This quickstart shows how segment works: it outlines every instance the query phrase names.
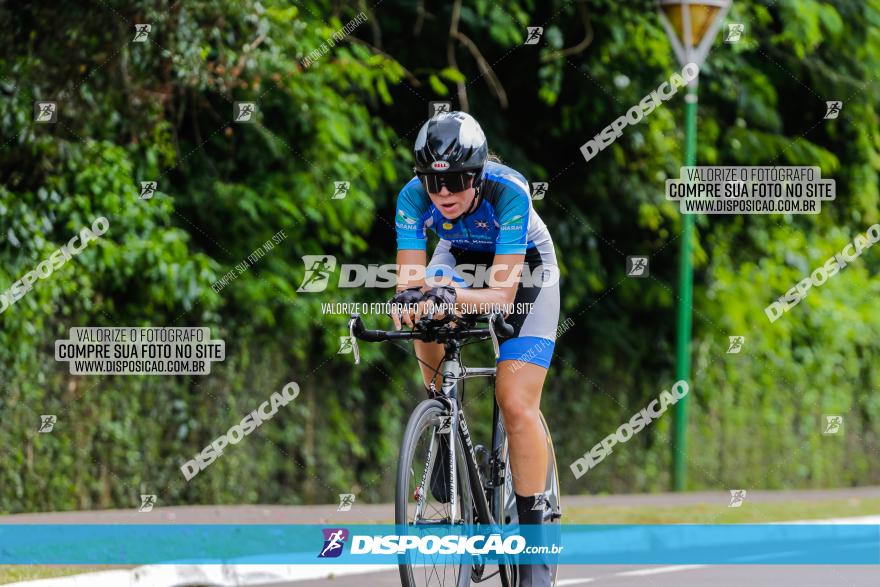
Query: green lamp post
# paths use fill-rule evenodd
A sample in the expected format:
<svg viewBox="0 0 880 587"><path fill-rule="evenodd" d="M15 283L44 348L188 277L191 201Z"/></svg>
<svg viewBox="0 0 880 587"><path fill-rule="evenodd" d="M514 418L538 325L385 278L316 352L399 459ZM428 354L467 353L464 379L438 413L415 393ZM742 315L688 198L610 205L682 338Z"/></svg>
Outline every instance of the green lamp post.
<svg viewBox="0 0 880 587"><path fill-rule="evenodd" d="M725 16L730 8L733 0L657 0L661 20L677 57L682 66L691 62L702 66ZM690 382L690 344L692 325L692 245L694 218L692 214L684 214L682 221L676 339L676 379ZM674 405L673 472L673 491L683 491L686 486L686 463L687 447L686 440L688 395ZM696 131L699 75L688 84L685 96L685 145L684 166L696 165Z"/></svg>

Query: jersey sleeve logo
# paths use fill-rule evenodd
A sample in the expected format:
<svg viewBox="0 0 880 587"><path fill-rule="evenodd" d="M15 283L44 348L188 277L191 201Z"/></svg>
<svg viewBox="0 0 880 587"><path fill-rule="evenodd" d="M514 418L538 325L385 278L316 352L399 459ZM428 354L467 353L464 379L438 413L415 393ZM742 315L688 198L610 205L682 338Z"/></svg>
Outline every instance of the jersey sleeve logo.
<svg viewBox="0 0 880 587"><path fill-rule="evenodd" d="M407 215L402 209L398 209L398 217L405 223L409 225L413 225L417 223L417 220Z"/></svg>
<svg viewBox="0 0 880 587"><path fill-rule="evenodd" d="M504 219L501 223L500 230L505 231L513 230L517 230L522 228L521 220L525 217L521 214L519 214L507 219Z"/></svg>

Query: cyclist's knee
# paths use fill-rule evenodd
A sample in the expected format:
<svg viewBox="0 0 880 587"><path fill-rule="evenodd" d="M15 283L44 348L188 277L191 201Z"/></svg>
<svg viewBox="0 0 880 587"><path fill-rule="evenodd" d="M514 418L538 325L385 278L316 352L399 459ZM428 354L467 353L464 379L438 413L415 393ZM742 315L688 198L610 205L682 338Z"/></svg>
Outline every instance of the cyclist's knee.
<svg viewBox="0 0 880 587"><path fill-rule="evenodd" d="M497 389L497 400L503 416L506 430L509 435L516 435L521 431L529 429L539 423L540 419L539 403L532 398L520 388L509 387L505 389L501 388Z"/></svg>

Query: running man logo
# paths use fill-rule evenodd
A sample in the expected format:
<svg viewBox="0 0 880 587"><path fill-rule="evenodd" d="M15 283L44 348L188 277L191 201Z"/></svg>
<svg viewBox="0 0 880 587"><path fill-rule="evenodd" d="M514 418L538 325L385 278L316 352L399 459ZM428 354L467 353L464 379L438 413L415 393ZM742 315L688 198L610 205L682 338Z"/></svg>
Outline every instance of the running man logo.
<svg viewBox="0 0 880 587"><path fill-rule="evenodd" d="M336 354L351 354L353 351L353 337L349 336L340 336L340 348Z"/></svg>
<svg viewBox="0 0 880 587"><path fill-rule="evenodd" d="M335 181L334 184L335 191L331 199L344 199L346 196L350 188L350 182L346 181Z"/></svg>
<svg viewBox="0 0 880 587"><path fill-rule="evenodd" d="M36 123L55 123L57 120L57 102L44 102L40 101L34 103L34 118Z"/></svg>
<svg viewBox="0 0 880 587"><path fill-rule="evenodd" d="M732 508L736 508L740 507L746 498L747 490L730 490L731 499L728 507Z"/></svg>
<svg viewBox="0 0 880 587"><path fill-rule="evenodd" d="M337 512L343 512L351 510L355 499L355 494L339 494L340 502Z"/></svg>
<svg viewBox="0 0 880 587"><path fill-rule="evenodd" d="M738 354L741 350L744 343L744 336L729 336L729 347L727 351L728 354Z"/></svg>
<svg viewBox="0 0 880 587"><path fill-rule="evenodd" d="M837 119L842 108L842 101L826 101L826 111L824 119Z"/></svg>
<svg viewBox="0 0 880 587"><path fill-rule="evenodd" d="M436 116L441 113L451 113L452 103L449 101L430 101L429 104L429 118Z"/></svg>
<svg viewBox="0 0 880 587"><path fill-rule="evenodd" d="M739 41L742 37L745 32L745 25L741 23L728 23L728 30L724 40L724 42L729 43L735 43Z"/></svg>
<svg viewBox="0 0 880 587"><path fill-rule="evenodd" d="M534 511L544 511L548 507L549 507L546 494L542 493L534 493L534 504L532 508L530 508Z"/></svg>
<svg viewBox="0 0 880 587"><path fill-rule="evenodd" d="M141 190L139 196L139 198L143 200L147 200L152 198L157 188L157 181L141 181Z"/></svg>
<svg viewBox="0 0 880 587"><path fill-rule="evenodd" d="M532 190L532 201L541 200L545 197L549 185L548 182L532 182L531 186Z"/></svg>
<svg viewBox="0 0 880 587"><path fill-rule="evenodd" d="M448 434L451 432L452 416L442 416L439 424L436 430L438 434Z"/></svg>
<svg viewBox="0 0 880 587"><path fill-rule="evenodd" d="M156 495L152 494L141 494L141 504L138 510L141 513L151 512L156 502Z"/></svg>
<svg viewBox="0 0 880 587"><path fill-rule="evenodd" d="M641 278L645 278L649 276L649 262L647 257L639 256L628 256L626 259L626 270L627 276Z"/></svg>
<svg viewBox="0 0 880 587"><path fill-rule="evenodd" d="M57 415L40 415L41 421L38 431L40 433L47 433L52 432L54 426L57 421Z"/></svg>
<svg viewBox="0 0 880 587"><path fill-rule="evenodd" d="M823 415L824 422L822 434L825 435L833 435L838 434L842 431L843 423L843 417L839 415Z"/></svg>
<svg viewBox="0 0 880 587"><path fill-rule="evenodd" d="M337 558L342 554L344 545L349 536L349 530L342 528L331 528L327 529L322 529L324 540L322 549L317 558Z"/></svg>
<svg viewBox="0 0 880 587"><path fill-rule="evenodd" d="M151 24L135 24L135 35L132 42L143 43L147 41L151 30Z"/></svg>
<svg viewBox="0 0 880 587"><path fill-rule="evenodd" d="M234 102L234 121L237 123L249 123L254 122L254 116L256 112L256 104L252 102Z"/></svg>
<svg viewBox="0 0 880 587"><path fill-rule="evenodd" d="M540 40L543 32L543 27L527 27L527 36L524 45L533 45L537 44Z"/></svg>
<svg viewBox="0 0 880 587"><path fill-rule="evenodd" d="M297 291L301 293L312 293L321 292L325 290L329 281L329 277L336 268L336 257L329 255L304 255L302 259L306 269L303 281Z"/></svg>

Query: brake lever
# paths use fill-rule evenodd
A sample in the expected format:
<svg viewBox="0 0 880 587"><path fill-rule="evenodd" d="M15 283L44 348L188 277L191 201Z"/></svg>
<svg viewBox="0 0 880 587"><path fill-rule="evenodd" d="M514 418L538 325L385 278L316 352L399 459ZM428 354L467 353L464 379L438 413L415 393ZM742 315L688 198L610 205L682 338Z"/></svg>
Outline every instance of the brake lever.
<svg viewBox="0 0 880 587"><path fill-rule="evenodd" d="M360 361L359 346L354 332L355 326L358 320L359 320L359 316L352 316L349 321L349 338L352 345L353 353L354 357L355 365L359 365Z"/></svg>
<svg viewBox="0 0 880 587"><path fill-rule="evenodd" d="M500 358L500 346L498 338L496 333L495 326L495 321L498 314L494 313L490 315L489 323L489 327L490 335L492 341L494 352L496 360Z"/></svg>

